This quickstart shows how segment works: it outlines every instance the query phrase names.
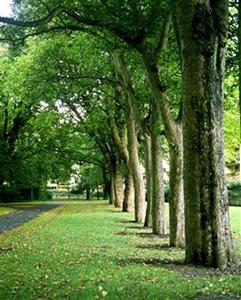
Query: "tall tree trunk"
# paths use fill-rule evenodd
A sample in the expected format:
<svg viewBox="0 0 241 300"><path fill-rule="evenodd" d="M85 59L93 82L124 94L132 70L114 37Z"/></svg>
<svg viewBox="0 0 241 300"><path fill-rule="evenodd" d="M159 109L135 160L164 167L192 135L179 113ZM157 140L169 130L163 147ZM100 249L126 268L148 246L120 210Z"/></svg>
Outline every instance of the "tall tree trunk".
<svg viewBox="0 0 241 300"><path fill-rule="evenodd" d="M103 189L103 200L107 200L110 199L111 189L111 184L109 180L105 182Z"/></svg>
<svg viewBox="0 0 241 300"><path fill-rule="evenodd" d="M105 168L104 166L102 170L104 185L105 185L104 189L104 193L108 193L109 195L109 203L110 205L114 204L114 198L115 200L114 193L114 171L116 159L115 151L113 149L112 145L107 143L107 142L103 137L102 135L101 139L99 135L97 138L94 134L94 137L105 159L105 164L106 162ZM107 176L107 170L109 170L109 174ZM91 133L91 137L93 137L92 135Z"/></svg>
<svg viewBox="0 0 241 300"><path fill-rule="evenodd" d="M33 201L34 195L34 189L32 186L30 189L30 200Z"/></svg>
<svg viewBox="0 0 241 300"><path fill-rule="evenodd" d="M115 196L114 181L114 176L115 175L111 174L110 179L110 195L109 204L112 205L115 203Z"/></svg>
<svg viewBox="0 0 241 300"><path fill-rule="evenodd" d="M177 145L169 145L170 163L169 183L170 187L169 208L169 213L170 235L170 246L177 247L185 247L185 231L184 208L184 201L183 178L183 145L182 128L180 124L177 128Z"/></svg>
<svg viewBox="0 0 241 300"><path fill-rule="evenodd" d="M91 192L89 188L87 188L86 191L86 200L90 200L91 196L90 195Z"/></svg>
<svg viewBox="0 0 241 300"><path fill-rule="evenodd" d="M111 190L110 192L111 187L110 176L108 175L106 170L104 169L106 168L102 168L102 175L104 184L103 187L103 199L105 200L110 199L110 198Z"/></svg>
<svg viewBox="0 0 241 300"><path fill-rule="evenodd" d="M127 122L128 147L129 153L129 160L131 171L133 178L135 194L135 221L138 223L144 223L145 219L145 186L141 167L139 159L138 150L138 146L139 146L137 138L135 125L135 121L132 115L128 113Z"/></svg>
<svg viewBox="0 0 241 300"><path fill-rule="evenodd" d="M123 212L132 212L134 208L134 187L133 178L131 173L130 170L127 170L127 173L125 179L125 184L124 197L123 208Z"/></svg>
<svg viewBox="0 0 241 300"><path fill-rule="evenodd" d="M188 2L181 0L177 0L177 18L182 48L182 69L183 91L184 125L183 135L184 149L184 183L186 230L186 262L215 267L223 269L230 263L234 262L234 253L229 222L228 200L224 174L223 114L223 82L225 55L225 44L227 29L228 1L220 0L207 2L199 0Z"/></svg>
<svg viewBox="0 0 241 300"><path fill-rule="evenodd" d="M115 195L114 206L120 208L122 208L123 203L124 199L123 181L123 180L120 163L118 162L117 162L115 167L114 178L114 189Z"/></svg>
<svg viewBox="0 0 241 300"><path fill-rule="evenodd" d="M127 121L127 136L128 144L129 160L129 164L133 178L134 183L135 197L135 221L139 223L144 223L145 219L145 185L141 168L138 152L138 148L139 144L137 139L136 128L138 116L138 110L136 106L136 100L129 75L127 70L123 59L119 51L115 51L113 54L113 60L118 74L123 82L125 89L127 92L127 107L126 111Z"/></svg>
<svg viewBox="0 0 241 300"><path fill-rule="evenodd" d="M146 200L147 204L145 221L144 226L147 227L151 227L152 225L152 194L151 190L152 176L152 170L151 163L152 165L151 150L151 138L149 133L145 132L145 165L146 185Z"/></svg>
<svg viewBox="0 0 241 300"><path fill-rule="evenodd" d="M151 89L157 105L160 105L160 110L163 124L164 124L166 136L168 141L169 147L181 150L179 147L178 127L179 126L173 117L167 100L165 94L165 88L163 87L159 78L159 74L157 64L157 62L151 53L151 51L144 45L140 50L141 55L150 84ZM182 194L176 194L175 190L177 190L180 183L179 180L179 170L174 167L178 168L178 164L173 164L171 174L172 178L171 180L177 185L171 184L170 189L170 195L176 195L175 201L172 210L172 216L175 218L170 220L171 223L173 222L177 225L173 226L170 224L170 228L178 230L175 232L172 231L172 236L175 236L176 241L183 241L183 231L178 229L184 227L184 217L178 217L180 212L175 210L182 206L183 200ZM176 243L176 246L183 246L182 244ZM170 241L171 245L173 243ZM174 191L171 190L174 189Z"/></svg>
<svg viewBox="0 0 241 300"><path fill-rule="evenodd" d="M3 185L3 180L0 179L0 203L3 203L4 202L4 198Z"/></svg>
<svg viewBox="0 0 241 300"><path fill-rule="evenodd" d="M90 190L89 195L89 200L92 200L94 195L94 189L90 189L89 192Z"/></svg>
<svg viewBox="0 0 241 300"><path fill-rule="evenodd" d="M165 209L164 186L163 166L162 157L162 150L160 130L160 114L159 109L153 100L152 106L151 123L151 146L152 168L152 223L153 233L163 235L166 233L165 222Z"/></svg>
<svg viewBox="0 0 241 300"><path fill-rule="evenodd" d="M100 198L100 194L99 187L97 184L96 190L97 196L97 200L101 199Z"/></svg>

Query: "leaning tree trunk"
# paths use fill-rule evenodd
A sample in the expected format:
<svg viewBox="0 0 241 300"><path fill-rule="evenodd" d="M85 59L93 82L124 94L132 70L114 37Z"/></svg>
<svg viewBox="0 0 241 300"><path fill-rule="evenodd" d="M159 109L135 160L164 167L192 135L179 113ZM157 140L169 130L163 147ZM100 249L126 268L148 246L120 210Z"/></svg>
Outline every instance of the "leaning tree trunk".
<svg viewBox="0 0 241 300"><path fill-rule="evenodd" d="M182 129L181 125L176 125L177 130L176 131L177 141L176 145L169 145L170 163L169 184L170 188L169 205L169 213L170 235L170 246L177 247L185 247L185 231L184 208L184 201L183 178L183 146Z"/></svg>
<svg viewBox="0 0 241 300"><path fill-rule="evenodd" d="M114 176L114 182L113 180L114 186L114 191L115 195L114 204L115 207L122 208L123 203L124 199L124 198L123 179L121 169L120 163L118 162L117 162L115 167Z"/></svg>
<svg viewBox="0 0 241 300"><path fill-rule="evenodd" d="M113 55L113 59L117 72L121 78L127 92L127 107L126 111L127 125L127 141L128 139L129 164L133 178L135 195L135 221L139 223L144 223L145 219L145 186L140 163L139 159L138 148L139 144L138 143L136 131L137 116L138 112L137 110L135 98L133 94L134 93L129 75L126 68L122 57L119 51L114 51Z"/></svg>
<svg viewBox="0 0 241 300"><path fill-rule="evenodd" d="M227 28L228 2L224 0L210 1L204 1L198 0L189 2L181 0L177 0L177 18L182 50L183 107L184 111L183 138L184 146L184 181L185 203L186 233L186 262L215 267L224 269L230 263L234 261L234 253L229 222L228 200L224 174L223 112L223 82L225 55L225 44Z"/></svg>
<svg viewBox="0 0 241 300"><path fill-rule="evenodd" d="M132 212L134 208L134 188L133 177L130 171L131 170L127 170L127 173L125 179L125 184L124 197L123 208L123 212Z"/></svg>
<svg viewBox="0 0 241 300"><path fill-rule="evenodd" d="M152 196L151 187L152 179L151 181L152 176L152 172L151 165L152 161L151 154L151 140L150 136L146 131L145 136L145 165L146 185L146 200L147 204L145 221L144 226L147 227L151 227L152 225Z"/></svg>
<svg viewBox="0 0 241 300"><path fill-rule="evenodd" d="M135 205L135 221L138 223L144 223L145 219L145 186L143 176L139 159L138 150L138 146L139 146L137 138L135 125L135 121L133 117L130 113L128 113L127 120L127 130L128 140L129 160L130 166L133 178L135 195L134 199Z"/></svg>
<svg viewBox="0 0 241 300"><path fill-rule="evenodd" d="M166 230L165 225L165 210L164 187L163 163L162 158L162 150L160 130L160 114L159 109L153 100L152 106L151 123L151 141L152 173L152 189L151 187L152 193L152 223L153 233L156 234L164 235Z"/></svg>
<svg viewBox="0 0 241 300"><path fill-rule="evenodd" d="M156 102L160 106L160 110L162 119L165 129L165 133L170 147L174 147L178 150L179 146L177 132L177 123L174 118L171 112L168 101L165 95L165 88L163 87L159 77L158 67L157 62L153 56L152 52L148 48L147 46L143 45L140 49L141 56L150 84L151 89ZM180 206L183 199L180 193L180 199L178 196L171 188L177 189L175 185L170 185L170 194L173 195L175 194L177 197L175 200L176 204L172 209L172 214L175 218L180 214L174 210ZM175 169L175 165L173 165L171 176L173 181L179 186L179 170ZM174 229L183 228L183 218L170 219L171 224L173 222L178 225L172 227L172 224L169 225ZM183 234L180 230L172 234L175 235L177 241L182 240ZM178 244L175 245L179 246ZM181 224L178 223L181 222ZM181 236L178 235L181 234Z"/></svg>

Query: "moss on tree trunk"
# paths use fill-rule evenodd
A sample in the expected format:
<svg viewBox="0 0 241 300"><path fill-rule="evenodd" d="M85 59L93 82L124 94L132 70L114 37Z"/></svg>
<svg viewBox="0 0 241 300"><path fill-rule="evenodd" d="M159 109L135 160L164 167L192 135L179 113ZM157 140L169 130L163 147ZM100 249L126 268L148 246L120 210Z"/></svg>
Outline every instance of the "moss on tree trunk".
<svg viewBox="0 0 241 300"><path fill-rule="evenodd" d="M145 165L146 185L146 201L147 203L145 221L144 226L147 227L151 227L152 225L152 190L151 185L152 179L151 181L152 174L151 165L152 161L151 150L151 139L150 134L146 132L145 135Z"/></svg>
<svg viewBox="0 0 241 300"><path fill-rule="evenodd" d="M234 262L233 245L230 230L227 192L224 177L224 154L223 131L223 82L225 55L225 45L227 26L228 5L226 0L208 1L197 0L193 2L177 0L177 17L182 49L182 67L184 122L183 126L184 148L184 184L186 231L186 261L191 263L221 268L225 268L230 263Z"/></svg>
<svg viewBox="0 0 241 300"><path fill-rule="evenodd" d="M151 140L152 172L151 180L152 184L152 223L153 233L163 235L166 233L165 214L164 184L163 168L162 155L162 150L160 130L161 119L160 116L159 107L157 106L155 101L152 102L151 127Z"/></svg>
<svg viewBox="0 0 241 300"><path fill-rule="evenodd" d="M124 197L123 208L123 212L132 212L134 208L134 188L133 177L128 167L127 173L125 179L125 184Z"/></svg>
<svg viewBox="0 0 241 300"><path fill-rule="evenodd" d="M114 204L115 207L122 208L123 203L124 199L124 198L123 179L121 170L121 166L120 163L117 163L115 167L114 178L114 191L115 195Z"/></svg>
<svg viewBox="0 0 241 300"><path fill-rule="evenodd" d="M181 125L176 125L176 143L174 146L173 144L169 145L170 161L169 186L170 185L169 209L170 227L170 246L179 247L183 247L185 246L184 209L184 202L183 179L183 148L182 129Z"/></svg>

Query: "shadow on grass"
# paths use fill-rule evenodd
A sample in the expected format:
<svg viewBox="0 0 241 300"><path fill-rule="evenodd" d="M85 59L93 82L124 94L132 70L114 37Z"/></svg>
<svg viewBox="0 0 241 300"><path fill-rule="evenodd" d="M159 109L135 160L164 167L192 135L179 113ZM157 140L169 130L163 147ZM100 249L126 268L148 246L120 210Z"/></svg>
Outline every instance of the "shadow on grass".
<svg viewBox="0 0 241 300"><path fill-rule="evenodd" d="M133 220L117 220L119 221L115 221L114 223L121 224L138 224Z"/></svg>
<svg viewBox="0 0 241 300"><path fill-rule="evenodd" d="M14 250L12 247L6 247L8 248L2 247L0 247L0 253L2 253Z"/></svg>
<svg viewBox="0 0 241 300"><path fill-rule="evenodd" d="M169 237L169 234L160 235L151 233L152 232L143 232L139 233L136 233L138 237L139 235L141 238L156 239L165 239Z"/></svg>
<svg viewBox="0 0 241 300"><path fill-rule="evenodd" d="M132 264L150 265L154 267L177 266L185 266L185 264L184 260L178 259L161 259L143 258L128 258L130 259L126 259L120 260L118 261L117 265L122 266L126 266Z"/></svg>
<svg viewBox="0 0 241 300"><path fill-rule="evenodd" d="M117 264L119 266L125 267L131 264L144 265L155 267L159 267L171 271L178 272L183 276L188 278L197 276L204 277L212 277L214 276L219 277L225 275L223 274L230 275L241 275L241 267L235 268L230 268L223 272L217 269L200 266L193 265L191 264L187 264L184 259L170 258L157 259L155 258L139 258L133 257L135 258L123 259L118 261Z"/></svg>
<svg viewBox="0 0 241 300"><path fill-rule="evenodd" d="M115 210L113 209L108 211L115 214L123 214L121 215L130 214L128 212L124 212L120 210ZM130 222L132 221L127 221L126 219L126 222ZM119 223L119 221L116 221L116 223ZM134 220L133 222L135 222Z"/></svg>
<svg viewBox="0 0 241 300"><path fill-rule="evenodd" d="M183 250L179 248L179 249L176 248L171 246L167 243L163 244L143 244L137 245L138 250L139 249L150 250L167 250L169 251L176 250L174 251Z"/></svg>
<svg viewBox="0 0 241 300"><path fill-rule="evenodd" d="M157 267L165 269L169 271L174 271L179 273L183 276L187 277L200 276L204 276L206 277L215 275L217 276L222 274L221 272L214 269L209 269L202 267L198 267L191 265L187 265L184 260L185 259L172 259L168 258L164 259L148 258L132 258L124 260L119 260L117 264L119 266L125 267L131 264L144 265L151 266L157 268Z"/></svg>
<svg viewBox="0 0 241 300"><path fill-rule="evenodd" d="M168 234L164 235L157 235L150 232L131 232L126 230L129 228L137 229L133 227L126 227L125 231L117 232L116 235L123 236L135 236L148 239L154 240L158 240L168 238L169 236ZM139 228L138 226L138 229L142 229L143 231L143 228Z"/></svg>
<svg viewBox="0 0 241 300"><path fill-rule="evenodd" d="M142 227L144 226L138 225L140 226L137 225L135 226L127 226L124 228L129 229L139 229L144 230L146 229Z"/></svg>

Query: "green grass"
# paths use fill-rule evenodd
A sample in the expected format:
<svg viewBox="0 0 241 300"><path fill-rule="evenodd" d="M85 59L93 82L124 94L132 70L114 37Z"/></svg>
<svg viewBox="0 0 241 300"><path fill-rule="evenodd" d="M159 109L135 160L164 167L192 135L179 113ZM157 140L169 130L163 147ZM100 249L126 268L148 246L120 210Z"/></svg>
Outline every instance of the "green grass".
<svg viewBox="0 0 241 300"><path fill-rule="evenodd" d="M144 229L139 225L132 223L133 216L126 213L121 213L109 206L103 201L83 202L72 202L44 214L31 222L6 233L0 236L0 299L105 299L193 299L199 295L217 294L222 295L226 294L241 295L241 284L240 275L228 273L224 274L215 270L182 265L180 261L184 258L184 251L166 247L168 240L150 234L150 230ZM241 255L241 208L231 208L232 223L238 250Z"/></svg>
<svg viewBox="0 0 241 300"><path fill-rule="evenodd" d="M241 256L241 207L230 207L230 212L231 226L233 234L235 238L235 245L237 253L239 253Z"/></svg>
<svg viewBox="0 0 241 300"><path fill-rule="evenodd" d="M10 207L6 207L0 206L0 215L2 215L14 212L17 211L15 209Z"/></svg>

